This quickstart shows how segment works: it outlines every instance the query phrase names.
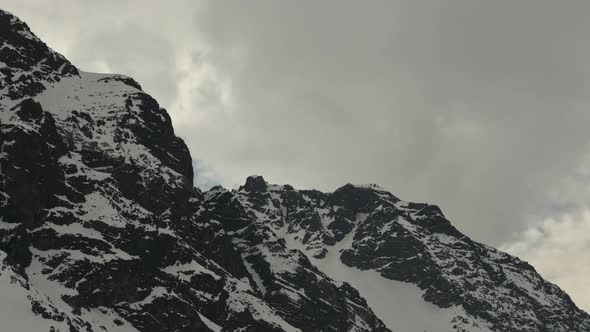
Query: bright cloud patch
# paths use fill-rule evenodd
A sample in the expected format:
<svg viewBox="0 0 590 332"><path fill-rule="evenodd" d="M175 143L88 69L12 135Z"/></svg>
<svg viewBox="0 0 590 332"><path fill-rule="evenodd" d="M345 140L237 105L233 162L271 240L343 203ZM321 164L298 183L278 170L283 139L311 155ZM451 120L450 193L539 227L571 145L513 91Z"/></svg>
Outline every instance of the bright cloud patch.
<svg viewBox="0 0 590 332"><path fill-rule="evenodd" d="M588 290L588 276L590 276L590 209L586 209L578 213L566 214L557 218L552 218L544 220L541 225L531 228L524 232L521 239L503 247L504 250L530 262L547 279L556 283L569 294L577 305L586 311L590 311L590 294Z"/></svg>

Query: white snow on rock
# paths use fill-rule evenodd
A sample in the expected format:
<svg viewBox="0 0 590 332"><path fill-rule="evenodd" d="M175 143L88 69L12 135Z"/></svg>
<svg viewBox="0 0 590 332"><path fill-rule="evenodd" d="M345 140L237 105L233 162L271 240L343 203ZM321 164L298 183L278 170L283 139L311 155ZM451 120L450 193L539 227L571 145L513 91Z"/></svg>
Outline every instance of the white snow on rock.
<svg viewBox="0 0 590 332"><path fill-rule="evenodd" d="M31 298L44 298L41 294L34 289L31 289L29 284L11 268L5 260L6 254L0 250L0 329L4 331L17 332L47 331L49 326L53 326L63 331L67 331L67 324L62 324L51 320L47 320L32 312Z"/></svg>
<svg viewBox="0 0 590 332"><path fill-rule="evenodd" d="M354 232L347 236L334 246L330 248L325 258L319 259L312 259L313 263L323 272L335 280L348 283L358 290L378 317L393 331L416 332L454 332L458 331L453 327L453 318L459 315L466 316L465 311L457 307L442 309L422 299L423 292L414 284L385 279L378 272L370 270L363 270L346 266L340 259L340 254L342 250L350 248ZM491 332L486 327L472 328L469 332ZM480 322L481 327L486 325Z"/></svg>

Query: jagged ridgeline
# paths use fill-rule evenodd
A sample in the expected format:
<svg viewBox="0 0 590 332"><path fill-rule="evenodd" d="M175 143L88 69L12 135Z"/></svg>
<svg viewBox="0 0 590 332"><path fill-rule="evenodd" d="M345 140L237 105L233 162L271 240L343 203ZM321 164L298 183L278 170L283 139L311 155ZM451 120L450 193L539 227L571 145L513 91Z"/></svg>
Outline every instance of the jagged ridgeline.
<svg viewBox="0 0 590 332"><path fill-rule="evenodd" d="M268 184L261 176L251 176L237 191L216 187L204 193L193 187L192 159L184 142L175 136L168 113L132 79L126 76L83 72L38 39L20 19L0 10L0 330L13 332L134 331L312 331L401 331L536 331L551 332L590 331L590 316L576 307L565 292L542 279L530 265L495 249L470 240L451 225L437 206L402 201L379 187L346 185L331 193Z"/></svg>

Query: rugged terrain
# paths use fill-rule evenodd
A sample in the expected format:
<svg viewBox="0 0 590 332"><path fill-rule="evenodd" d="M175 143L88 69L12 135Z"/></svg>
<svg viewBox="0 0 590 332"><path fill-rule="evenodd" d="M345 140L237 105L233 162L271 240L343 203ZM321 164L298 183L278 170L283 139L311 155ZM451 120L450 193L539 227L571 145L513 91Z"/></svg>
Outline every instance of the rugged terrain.
<svg viewBox="0 0 590 332"><path fill-rule="evenodd" d="M453 227L437 206L403 201L377 186L346 185L330 193L295 189L288 185L271 185L259 176L251 176L237 191L215 187L205 193L193 187L192 157L183 141L175 136L168 113L132 79L126 76L83 72L43 43L16 17L0 10L0 323L8 331L420 331L590 331L590 316L576 307L566 293L544 279L527 263L470 239Z"/></svg>

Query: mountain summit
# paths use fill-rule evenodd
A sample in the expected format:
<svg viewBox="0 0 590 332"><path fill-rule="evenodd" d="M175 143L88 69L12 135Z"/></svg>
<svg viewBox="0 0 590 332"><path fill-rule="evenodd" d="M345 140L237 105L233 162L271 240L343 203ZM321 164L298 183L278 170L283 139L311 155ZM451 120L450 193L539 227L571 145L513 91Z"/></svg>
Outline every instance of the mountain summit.
<svg viewBox="0 0 590 332"><path fill-rule="evenodd" d="M590 316L575 306L567 294L541 277L529 264L488 246L473 241L455 229L436 205L406 202L375 185L346 185L330 193L267 183L262 176L252 176L236 191L217 186L204 193L193 187L192 159L184 142L174 134L169 115L134 79L121 75L82 72L39 40L20 19L0 10L0 321L3 330L14 332L46 331L50 332L97 331L117 332L186 331L318 332L422 331L537 331L542 332L590 331Z"/></svg>

